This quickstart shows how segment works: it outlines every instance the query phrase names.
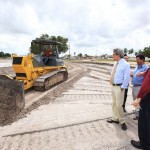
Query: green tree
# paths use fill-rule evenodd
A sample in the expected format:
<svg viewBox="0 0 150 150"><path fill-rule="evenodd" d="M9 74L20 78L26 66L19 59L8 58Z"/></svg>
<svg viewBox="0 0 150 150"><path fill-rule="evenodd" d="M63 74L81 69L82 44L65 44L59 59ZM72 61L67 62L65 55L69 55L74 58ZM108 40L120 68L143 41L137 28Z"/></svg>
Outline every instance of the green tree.
<svg viewBox="0 0 150 150"><path fill-rule="evenodd" d="M142 50L139 50L135 52L135 56L139 54L142 54Z"/></svg>
<svg viewBox="0 0 150 150"><path fill-rule="evenodd" d="M11 54L7 53L4 53L2 50L0 53L0 57L11 57Z"/></svg>
<svg viewBox="0 0 150 150"><path fill-rule="evenodd" d="M83 57L82 53L80 53L76 56L81 59Z"/></svg>
<svg viewBox="0 0 150 150"><path fill-rule="evenodd" d="M87 55L86 53L84 56L85 58L89 56Z"/></svg>
<svg viewBox="0 0 150 150"><path fill-rule="evenodd" d="M69 54L65 56L67 57L65 58L70 59L71 57L71 55Z"/></svg>
<svg viewBox="0 0 150 150"><path fill-rule="evenodd" d="M4 57L4 52L2 50L0 53L0 57Z"/></svg>
<svg viewBox="0 0 150 150"><path fill-rule="evenodd" d="M47 34L42 34L40 37L40 39L49 39L49 35Z"/></svg>
<svg viewBox="0 0 150 150"><path fill-rule="evenodd" d="M150 45L149 47L146 47L142 50L140 50L136 53L138 54L142 54L146 57L150 58Z"/></svg>
<svg viewBox="0 0 150 150"><path fill-rule="evenodd" d="M51 37L50 39L53 40L56 38L56 42L57 41L61 43L63 44L61 45L59 45L58 48L60 53L64 53L68 51L69 47L67 44L68 40L69 39L59 36L56 37L52 36Z"/></svg>
<svg viewBox="0 0 150 150"><path fill-rule="evenodd" d="M129 50L128 49L128 54L131 55L134 53L134 49L133 48Z"/></svg>
<svg viewBox="0 0 150 150"><path fill-rule="evenodd" d="M5 52L4 57L11 57L11 54L7 53L6 54Z"/></svg>
<svg viewBox="0 0 150 150"><path fill-rule="evenodd" d="M128 49L126 48L124 48L124 53L127 54L128 53Z"/></svg>
<svg viewBox="0 0 150 150"><path fill-rule="evenodd" d="M136 55L134 56L138 55L138 52L133 53Z"/></svg>
<svg viewBox="0 0 150 150"><path fill-rule="evenodd" d="M150 45L149 47L145 47L143 51L142 52L145 56L146 57L150 58Z"/></svg>

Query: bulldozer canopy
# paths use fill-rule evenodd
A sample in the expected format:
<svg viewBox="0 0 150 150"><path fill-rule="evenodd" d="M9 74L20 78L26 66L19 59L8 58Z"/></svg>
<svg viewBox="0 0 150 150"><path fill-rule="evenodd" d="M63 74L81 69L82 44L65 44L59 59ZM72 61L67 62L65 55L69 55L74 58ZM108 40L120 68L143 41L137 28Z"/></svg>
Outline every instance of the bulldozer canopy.
<svg viewBox="0 0 150 150"><path fill-rule="evenodd" d="M32 40L33 43L44 45L61 45L61 43L56 41L49 40L45 39L35 39L37 40Z"/></svg>

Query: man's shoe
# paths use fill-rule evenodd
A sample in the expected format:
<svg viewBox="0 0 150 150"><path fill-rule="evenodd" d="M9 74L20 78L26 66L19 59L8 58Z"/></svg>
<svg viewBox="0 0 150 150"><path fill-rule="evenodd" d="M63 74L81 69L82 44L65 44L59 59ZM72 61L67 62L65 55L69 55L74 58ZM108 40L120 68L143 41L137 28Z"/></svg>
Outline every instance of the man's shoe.
<svg viewBox="0 0 150 150"><path fill-rule="evenodd" d="M132 147L133 145L134 147L139 149L143 149L142 145L141 145L140 141L131 140Z"/></svg>
<svg viewBox="0 0 150 150"><path fill-rule="evenodd" d="M118 125L119 121L111 120L113 119L108 119L107 122L110 123L117 123Z"/></svg>
<svg viewBox="0 0 150 150"><path fill-rule="evenodd" d="M127 127L125 123L121 124L122 131L123 130L127 130Z"/></svg>
<svg viewBox="0 0 150 150"><path fill-rule="evenodd" d="M138 117L136 116L132 119L134 120L138 120Z"/></svg>
<svg viewBox="0 0 150 150"><path fill-rule="evenodd" d="M123 111L126 112L125 106L124 108L123 106Z"/></svg>

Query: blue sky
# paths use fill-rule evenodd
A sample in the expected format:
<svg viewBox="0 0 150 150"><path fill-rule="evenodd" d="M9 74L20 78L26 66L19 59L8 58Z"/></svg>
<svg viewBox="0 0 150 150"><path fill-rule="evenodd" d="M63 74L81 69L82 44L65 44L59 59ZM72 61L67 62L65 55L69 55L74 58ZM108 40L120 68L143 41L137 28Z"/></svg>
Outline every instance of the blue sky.
<svg viewBox="0 0 150 150"><path fill-rule="evenodd" d="M149 46L150 36L150 11L149 7L150 5L150 1L146 0L43 0L45 1L37 0L0 0L0 51L1 51L23 55L28 53L31 41L42 34L46 33L50 36L52 35L65 37L69 39L71 54L78 53L88 54L90 55L111 54L113 49L114 48L132 48L136 50L142 49L147 46Z"/></svg>

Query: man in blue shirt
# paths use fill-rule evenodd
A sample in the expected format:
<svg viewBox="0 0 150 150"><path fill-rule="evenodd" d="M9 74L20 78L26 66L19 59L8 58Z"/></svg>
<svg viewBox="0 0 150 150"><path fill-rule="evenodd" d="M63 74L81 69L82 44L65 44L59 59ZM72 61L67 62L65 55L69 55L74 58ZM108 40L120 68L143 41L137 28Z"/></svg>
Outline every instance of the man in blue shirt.
<svg viewBox="0 0 150 150"><path fill-rule="evenodd" d="M123 50L119 49L114 49L113 52L113 58L116 62L115 61L114 66L112 70L110 81L112 92L111 91L113 101L112 104L112 119L107 120L108 123L120 123L121 125L122 130L126 130L127 128L126 124L125 123L124 113L122 105L123 105L124 97L124 92L128 87L129 82L130 78L130 66L128 62L123 59L124 55Z"/></svg>
<svg viewBox="0 0 150 150"><path fill-rule="evenodd" d="M148 69L148 65L145 64L145 56L141 54L140 54L136 56L136 59L137 65L135 69L131 75L132 77L132 81L133 87L132 91L133 99L134 100L136 99L141 86L142 82L144 78L144 74L147 70ZM136 120L138 119L139 113L138 109L136 107L135 112L135 118L132 119Z"/></svg>

